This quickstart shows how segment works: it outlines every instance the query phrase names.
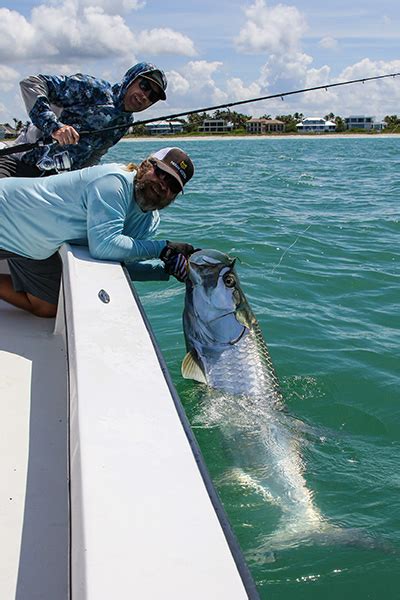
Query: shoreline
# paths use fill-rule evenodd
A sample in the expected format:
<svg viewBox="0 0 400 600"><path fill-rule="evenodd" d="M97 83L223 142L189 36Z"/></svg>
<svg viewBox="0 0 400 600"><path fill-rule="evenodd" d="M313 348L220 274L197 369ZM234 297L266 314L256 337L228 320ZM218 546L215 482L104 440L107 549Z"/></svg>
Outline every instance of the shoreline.
<svg viewBox="0 0 400 600"><path fill-rule="evenodd" d="M141 142L169 140L184 141L195 141L230 140L269 140L306 139L318 140L325 139L391 139L396 138L400 139L400 134L391 133L385 134L361 134L326 134L306 135L302 134L284 135L238 135L234 136L230 135L191 136L168 135L156 136L125 137L120 140L122 142Z"/></svg>

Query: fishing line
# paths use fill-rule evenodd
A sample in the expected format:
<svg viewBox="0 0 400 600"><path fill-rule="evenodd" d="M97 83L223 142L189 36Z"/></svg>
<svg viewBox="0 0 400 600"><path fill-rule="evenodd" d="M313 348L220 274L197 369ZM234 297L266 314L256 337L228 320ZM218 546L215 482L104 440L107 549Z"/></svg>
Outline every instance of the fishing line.
<svg viewBox="0 0 400 600"><path fill-rule="evenodd" d="M399 76L400 72L382 75L345 81L322 85L269 95L217 105L162 116L134 122L127 126L113 126L92 130L83 130L78 133L82 136L87 135L100 134L104 132L117 130L126 129L132 126L143 125L164 120L171 120L179 117L186 116L203 112L236 106L277 98L283 98L287 96L314 91L321 90L358 83L363 83L370 81ZM29 151L46 143L42 139L38 141L30 144L23 144L0 149L0 156Z"/></svg>
<svg viewBox="0 0 400 600"><path fill-rule="evenodd" d="M311 227L317 223L317 221L313 221L307 225L305 229L298 232L296 237L294 241L285 249L280 258L278 262L275 264L270 272L271 275L273 275L278 267L280 266L284 258L297 242ZM330 205L330 200L329 200L321 206L321 211Z"/></svg>
<svg viewBox="0 0 400 600"><path fill-rule="evenodd" d="M285 249L280 258L278 262L275 264L270 272L271 275L273 275L278 267L280 266L284 258L297 242L311 227L317 223L317 221L313 221L307 225L304 229L297 233L295 240ZM326 201L321 207L321 211L330 205L330 200Z"/></svg>
<svg viewBox="0 0 400 600"><path fill-rule="evenodd" d="M310 223L304 230L299 233L298 234L296 238L290 246L285 249L280 258L278 262L273 268L271 271L271 275L273 275L276 269L279 267L283 260L286 255L297 242L308 230L313 224L314 223Z"/></svg>

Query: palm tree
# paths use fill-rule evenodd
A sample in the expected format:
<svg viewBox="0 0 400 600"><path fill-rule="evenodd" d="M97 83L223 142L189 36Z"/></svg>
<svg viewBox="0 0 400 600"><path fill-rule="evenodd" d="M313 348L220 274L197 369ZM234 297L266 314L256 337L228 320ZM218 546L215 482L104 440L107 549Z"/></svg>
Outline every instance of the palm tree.
<svg viewBox="0 0 400 600"><path fill-rule="evenodd" d="M391 128L396 127L400 125L400 118L399 118L396 113L395 115L386 115L383 120L386 124L387 128Z"/></svg>
<svg viewBox="0 0 400 600"><path fill-rule="evenodd" d="M15 118L13 118L14 124L14 128L16 131L17 132L23 127L23 123L22 121Z"/></svg>
<svg viewBox="0 0 400 600"><path fill-rule="evenodd" d="M235 111L225 110L216 110L213 114L213 119L222 119L228 122L233 123L234 129L244 128L246 123L250 118L249 116Z"/></svg>
<svg viewBox="0 0 400 600"><path fill-rule="evenodd" d="M209 119L211 117L205 112L201 113L203 114L197 113L195 113L188 116L188 120L187 131L189 132L198 131L199 127L202 126L203 122L205 119Z"/></svg>
<svg viewBox="0 0 400 600"><path fill-rule="evenodd" d="M345 122L343 118L339 116L335 116L334 120L336 124L336 132L341 132L345 131L346 127Z"/></svg>
<svg viewBox="0 0 400 600"><path fill-rule="evenodd" d="M296 114L300 117L299 113L295 113L295 115L290 114L286 115L278 115L277 114L276 119L284 122L285 124L285 131L290 133L291 132L297 132L297 128L296 125L298 121L295 116Z"/></svg>

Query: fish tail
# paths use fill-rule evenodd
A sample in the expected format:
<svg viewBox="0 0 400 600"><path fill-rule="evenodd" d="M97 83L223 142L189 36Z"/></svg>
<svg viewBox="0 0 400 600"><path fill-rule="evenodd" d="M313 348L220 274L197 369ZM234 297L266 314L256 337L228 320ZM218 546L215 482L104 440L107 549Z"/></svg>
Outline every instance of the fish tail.
<svg viewBox="0 0 400 600"><path fill-rule="evenodd" d="M372 534L364 529L360 528L344 528L322 521L317 528L307 527L303 528L288 526L285 525L272 534L266 537L262 543L256 548L248 551L245 556L250 564L260 564L275 562L280 552L302 546L348 546L368 550L380 551L386 554L396 554L400 551L391 542L382 536Z"/></svg>

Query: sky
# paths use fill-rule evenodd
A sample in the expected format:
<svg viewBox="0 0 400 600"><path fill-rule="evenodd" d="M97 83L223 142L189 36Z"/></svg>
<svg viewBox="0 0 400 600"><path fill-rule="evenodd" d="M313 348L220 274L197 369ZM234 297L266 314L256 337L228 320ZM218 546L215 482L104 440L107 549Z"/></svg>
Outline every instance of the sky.
<svg viewBox="0 0 400 600"><path fill-rule="evenodd" d="M142 114L144 119L173 113L342 81L400 72L400 11L396 0L336 0L330 3L319 0L297 0L277 3L272 0L63 0L14 0L1 3L0 11L0 122L13 122L13 118L27 120L27 115L19 91L18 81L31 74L70 74L81 72L117 82L131 65L143 61L153 62L166 72L168 80L167 98ZM240 112L257 117L265 114L274 116L297 112L310 116L324 116L330 113L344 117L357 114L375 116L378 121L386 115L400 114L400 77L295 95L287 98L252 103L236 108Z"/></svg>

